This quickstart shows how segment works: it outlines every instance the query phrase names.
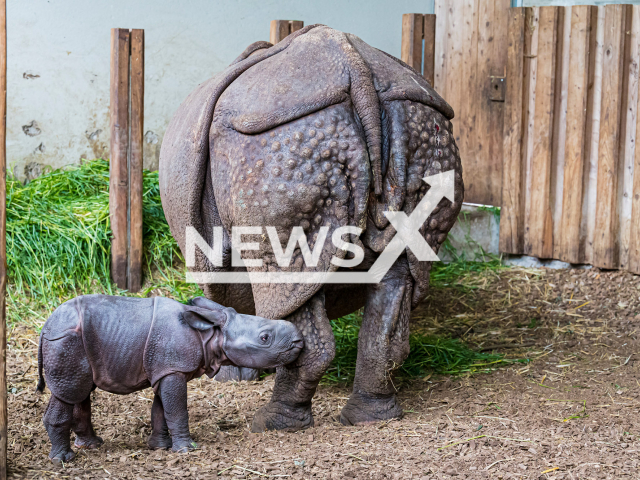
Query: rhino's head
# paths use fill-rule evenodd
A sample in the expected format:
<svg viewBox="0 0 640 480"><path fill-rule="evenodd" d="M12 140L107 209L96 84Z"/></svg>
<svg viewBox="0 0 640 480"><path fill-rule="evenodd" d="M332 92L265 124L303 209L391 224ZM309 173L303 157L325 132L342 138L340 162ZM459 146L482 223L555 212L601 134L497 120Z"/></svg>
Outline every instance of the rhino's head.
<svg viewBox="0 0 640 480"><path fill-rule="evenodd" d="M273 320L251 315L239 314L232 308L224 307L202 297L191 300L191 304L197 308L193 310L187 310L184 314L185 321L193 328L203 331L216 327L220 328L220 333L211 340L214 353L223 354L235 366L262 369L278 367L293 362L299 355L303 347L303 337L294 324L284 320Z"/></svg>

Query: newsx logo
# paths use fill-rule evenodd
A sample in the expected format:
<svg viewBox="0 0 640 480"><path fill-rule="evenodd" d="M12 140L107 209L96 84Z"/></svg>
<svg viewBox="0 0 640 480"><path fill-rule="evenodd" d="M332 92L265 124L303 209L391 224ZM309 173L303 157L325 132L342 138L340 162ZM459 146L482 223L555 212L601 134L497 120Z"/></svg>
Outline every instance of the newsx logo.
<svg viewBox="0 0 640 480"><path fill-rule="evenodd" d="M409 216L403 212L387 211L383 213L397 232L368 271L300 272L275 272L241 271L205 272L187 271L187 282L204 283L378 283L408 246L419 261L440 261L419 230L443 197L454 202L454 170L422 178L431 187ZM242 259L242 251L259 250L259 242L243 242L242 235L263 235L266 230L278 265L282 268L289 267L295 248L299 247L305 263L308 267L316 267L328 235L329 226L320 227L313 251L309 246L303 229L299 226L293 228L287 246L283 249L275 227L243 226L232 228L231 243L232 267L262 267L262 259ZM213 227L213 247L192 227L187 227L185 241L186 250L185 255L186 264L190 269L196 266L195 251L196 245L215 267L223 267L223 227ZM343 240L343 236L350 234L359 236L363 230L354 226L343 226L334 230L331 240L335 247L353 254L353 258L345 259L334 256L330 262L337 267L351 268L360 264L365 256L361 246Z"/></svg>

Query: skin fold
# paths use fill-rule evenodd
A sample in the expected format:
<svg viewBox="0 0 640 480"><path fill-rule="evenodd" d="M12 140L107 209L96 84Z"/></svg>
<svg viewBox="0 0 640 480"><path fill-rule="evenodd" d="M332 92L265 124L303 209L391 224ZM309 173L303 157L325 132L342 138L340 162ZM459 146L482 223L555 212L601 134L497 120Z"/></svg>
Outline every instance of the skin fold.
<svg viewBox="0 0 640 480"><path fill-rule="evenodd" d="M453 110L416 71L397 59L371 47L357 37L316 24L299 30L273 47L260 42L249 47L229 68L201 85L182 103L166 131L160 157L160 185L163 207L173 235L184 254L186 227L193 227L212 246L214 226L223 228L223 265L215 265L197 248L193 271L206 272L244 270L231 264L231 234L233 226L273 226L284 248L294 227L302 227L312 250L326 227L328 240L338 227L353 226L363 229L361 235L350 238L365 251L364 261L352 270L368 270L396 233L383 212L400 211L410 214L430 188L422 178L452 170L455 184L454 202L443 198L420 229L420 233L436 253L460 212L464 192L461 163L452 128ZM334 356L335 346L328 320L364 308L353 393L341 415L343 425L363 424L399 417L403 413L396 399L393 376L408 354L409 321L411 310L428 294L430 262L420 262L407 248L378 285L266 284L201 284L206 297L243 313L255 314L268 318L285 318L297 325L306 341L298 361L278 369L272 401L254 415L252 431L303 429L312 426L311 401L319 381ZM243 258L261 260L261 265L246 267L251 272L331 272L339 268L331 262L332 257L345 258L345 252L327 240L321 247L317 265L307 265L299 248L294 251L290 266L279 266L267 234L243 239L258 243L258 250L244 252ZM251 378L248 372L224 366L221 379Z"/></svg>
<svg viewBox="0 0 640 480"><path fill-rule="evenodd" d="M76 434L75 447L80 448L97 448L104 442L94 432L91 420L90 393L96 388L118 394L126 394L152 387L155 394L151 414L152 433L147 441L150 448L171 448L176 452L189 451L196 447L189 433L187 402L187 382L204 374L213 377L223 364L255 368L274 368L296 360L303 346L302 335L291 322L240 314L204 298L193 299L188 305L160 297L147 299L90 295L75 298L58 307L43 326L39 347L38 363L39 373L38 391L44 391L46 380L52 395L43 419L52 447L49 456L54 463L67 462L75 456L70 444L70 430Z"/></svg>

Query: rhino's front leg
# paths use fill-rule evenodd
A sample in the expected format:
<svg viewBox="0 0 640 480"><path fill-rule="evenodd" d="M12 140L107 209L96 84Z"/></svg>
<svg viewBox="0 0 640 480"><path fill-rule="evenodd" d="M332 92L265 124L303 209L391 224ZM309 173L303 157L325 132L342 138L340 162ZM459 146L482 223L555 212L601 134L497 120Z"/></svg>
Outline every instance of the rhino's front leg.
<svg viewBox="0 0 640 480"><path fill-rule="evenodd" d="M197 444L192 440L189 430L189 424L187 404L187 382L185 376L180 373L175 373L162 378L159 383L159 393L167 425L171 434L172 448L173 452L186 452L197 448Z"/></svg>
<svg viewBox="0 0 640 480"><path fill-rule="evenodd" d="M402 416L402 409L397 400L393 377L394 371L400 367L409 353L409 322L413 281L404 255L393 266L381 283L369 286L366 299L362 325L359 335L356 369L353 392L341 414L341 423L345 425L365 424Z"/></svg>
<svg viewBox="0 0 640 480"><path fill-rule="evenodd" d="M172 447L172 440L169 431L162 402L159 395L155 395L154 398L151 411L151 420L152 432L148 439L147 443L150 449L168 449Z"/></svg>
<svg viewBox="0 0 640 480"><path fill-rule="evenodd" d="M252 425L252 432L261 432L267 430L279 430L294 431L308 428L314 425L311 409L311 402L319 381L333 359L335 354L335 341L329 320L326 313L324 293L321 291L312 297L308 302L287 318L298 327L304 338L304 347L298 359L293 363L277 369L274 389L271 401L256 412Z"/></svg>

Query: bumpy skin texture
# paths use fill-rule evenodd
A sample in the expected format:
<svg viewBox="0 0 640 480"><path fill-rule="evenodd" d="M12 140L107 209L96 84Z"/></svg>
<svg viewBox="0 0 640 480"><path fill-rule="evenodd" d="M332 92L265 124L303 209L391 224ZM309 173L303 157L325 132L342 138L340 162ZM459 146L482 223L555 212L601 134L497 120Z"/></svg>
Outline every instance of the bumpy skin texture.
<svg viewBox="0 0 640 480"><path fill-rule="evenodd" d="M452 109L420 75L401 61L371 47L357 37L322 26L308 26L269 49L262 41L249 47L228 69L197 88L180 107L166 132L160 158L160 184L163 206L173 235L184 252L186 227L193 227L211 246L213 226L223 226L223 266L215 266L196 248L195 272L243 270L231 265L230 237L233 226L275 226L282 245L286 246L292 227L302 227L313 250L322 227L328 227L328 240L336 228L347 225L361 227L364 233L350 239L365 249L365 260L354 269L368 269L396 233L384 215L384 211L403 211L410 214L429 188L423 177L454 170L455 201L443 199L419 231L437 253L461 208L464 191L459 153L452 134ZM253 430L277 429L294 430L313 425L309 405L318 381L333 356L333 341L327 331L328 320L365 307L353 394L343 412L341 422L351 425L401 416L393 385L393 373L408 355L408 321L411 310L427 295L430 262L419 262L408 248L379 285L263 284L244 285L202 284L206 297L244 312L272 318L287 318L300 325L306 343L299 361L278 371L273 400L254 417ZM243 254L244 258L262 260L261 266L247 267L251 271L326 272L338 269L329 259L345 255L329 240L324 243L316 266L304 264L300 250L295 251L289 268L277 265L267 233L243 239L259 243L259 250ZM235 373L229 370L223 376L227 379Z"/></svg>
<svg viewBox="0 0 640 480"><path fill-rule="evenodd" d="M197 447L189 435L186 382L203 374L213 377L223 364L259 368L277 367L295 360L303 347L302 337L293 323L238 314L232 309L223 307L207 299L195 298L189 306L164 298L146 299L90 295L78 297L60 306L43 325L38 354L39 374L38 390L42 392L45 386L43 372L52 394L43 420L52 444L50 457L54 463L66 462L75 457L70 445L70 429L76 433L75 446L79 448L97 448L104 442L94 432L91 420L90 392L97 387L112 393L125 395L151 386L156 394L152 408L152 433L148 441L149 448L171 448L175 451L187 451Z"/></svg>

